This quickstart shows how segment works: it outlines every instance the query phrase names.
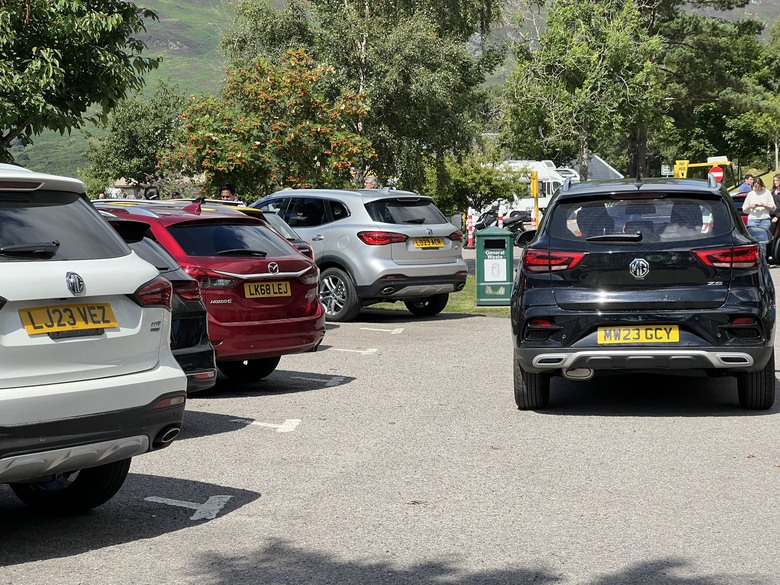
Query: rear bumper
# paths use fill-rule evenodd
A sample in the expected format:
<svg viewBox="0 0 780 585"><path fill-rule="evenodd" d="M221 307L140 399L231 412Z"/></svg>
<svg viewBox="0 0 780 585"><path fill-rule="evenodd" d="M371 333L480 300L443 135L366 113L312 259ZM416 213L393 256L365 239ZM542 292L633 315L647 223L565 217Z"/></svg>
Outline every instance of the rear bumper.
<svg viewBox="0 0 780 585"><path fill-rule="evenodd" d="M208 389L215 385L217 377L216 375L215 352L211 343L199 346L173 350L172 352L175 358L187 377L187 394Z"/></svg>
<svg viewBox="0 0 780 585"><path fill-rule="evenodd" d="M150 403L141 407L119 411L39 423L0 427L0 483L36 480L51 475L100 465L124 459L167 446L168 442L160 441L162 435L172 429L181 430L185 407L184 402L178 405L154 408L160 401L169 398L183 397L183 391L161 394Z"/></svg>
<svg viewBox="0 0 780 585"><path fill-rule="evenodd" d="M397 274L377 281L367 286L356 286L358 297L362 300L401 300L418 299L446 293L458 292L465 287L467 276L467 270L460 273L445 276L409 277Z"/></svg>
<svg viewBox="0 0 780 585"><path fill-rule="evenodd" d="M209 332L218 360L231 359L253 359L305 352L313 350L320 344L325 334L325 313L320 304L314 316L260 322L227 324L209 321Z"/></svg>
<svg viewBox="0 0 780 585"><path fill-rule="evenodd" d="M665 370L718 370L724 372L756 371L765 367L774 348L767 346L750 348L705 348L651 349L638 348L628 349L547 349L516 347L514 351L515 359L523 370L536 373L562 371L580 369L624 371L656 371L660 373Z"/></svg>

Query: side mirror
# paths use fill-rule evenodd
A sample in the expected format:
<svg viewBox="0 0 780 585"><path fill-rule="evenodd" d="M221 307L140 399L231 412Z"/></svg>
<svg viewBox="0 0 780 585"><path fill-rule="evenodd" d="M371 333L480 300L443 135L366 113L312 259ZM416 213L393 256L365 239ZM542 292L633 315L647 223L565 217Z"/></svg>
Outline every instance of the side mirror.
<svg viewBox="0 0 780 585"><path fill-rule="evenodd" d="M768 230L764 228L756 226L748 226L747 229L749 234L756 240L761 244L768 244L771 240L771 236Z"/></svg>
<svg viewBox="0 0 780 585"><path fill-rule="evenodd" d="M522 247L526 246L529 242L533 240L536 234L536 230L530 230L519 233L514 240L515 246Z"/></svg>

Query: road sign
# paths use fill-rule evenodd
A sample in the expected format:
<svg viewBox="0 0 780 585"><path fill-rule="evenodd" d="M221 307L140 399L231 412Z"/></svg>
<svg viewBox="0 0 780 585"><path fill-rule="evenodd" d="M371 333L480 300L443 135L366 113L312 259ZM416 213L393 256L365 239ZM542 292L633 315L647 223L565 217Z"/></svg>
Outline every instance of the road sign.
<svg viewBox="0 0 780 585"><path fill-rule="evenodd" d="M719 166L713 166L709 172L714 178L717 182L721 183L724 177L724 173L723 169Z"/></svg>

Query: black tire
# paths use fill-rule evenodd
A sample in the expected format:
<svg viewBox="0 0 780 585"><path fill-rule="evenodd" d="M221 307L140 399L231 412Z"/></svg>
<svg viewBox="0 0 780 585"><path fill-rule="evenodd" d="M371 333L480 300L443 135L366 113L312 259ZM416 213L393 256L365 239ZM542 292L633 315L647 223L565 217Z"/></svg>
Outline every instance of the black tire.
<svg viewBox="0 0 780 585"><path fill-rule="evenodd" d="M54 480L38 483L11 483L10 487L19 498L30 507L46 512L66 515L84 513L106 502L118 492L127 477L131 462L129 458L115 462L59 475Z"/></svg>
<svg viewBox="0 0 780 585"><path fill-rule="evenodd" d="M354 284L348 274L337 268L327 268L322 273L320 279L320 289L319 298L325 310L326 321L333 322L346 322L351 321L360 313L361 305Z"/></svg>
<svg viewBox="0 0 780 585"><path fill-rule="evenodd" d="M756 410L766 410L772 407L775 401L775 369L774 352L765 367L761 371L741 373L737 375L738 395L740 406L745 409Z"/></svg>
<svg viewBox="0 0 780 585"><path fill-rule="evenodd" d="M770 249L771 255L771 263L776 265L780 265L780 237L777 237L774 241L770 243L771 247Z"/></svg>
<svg viewBox="0 0 780 585"><path fill-rule="evenodd" d="M435 295L423 299L412 301L405 301L404 303L409 311L415 316L428 317L439 314L446 306L448 302L449 293L444 293Z"/></svg>
<svg viewBox="0 0 780 585"><path fill-rule="evenodd" d="M550 383L551 375L542 373L530 373L523 370L516 363L514 366L514 391L515 399L518 409L523 410L532 410L543 409L549 406L550 390Z"/></svg>
<svg viewBox="0 0 780 585"><path fill-rule="evenodd" d="M232 381L238 383L249 383L258 381L270 375L276 368L280 361L280 355L275 357L261 358L238 361L217 361L217 366L222 373Z"/></svg>

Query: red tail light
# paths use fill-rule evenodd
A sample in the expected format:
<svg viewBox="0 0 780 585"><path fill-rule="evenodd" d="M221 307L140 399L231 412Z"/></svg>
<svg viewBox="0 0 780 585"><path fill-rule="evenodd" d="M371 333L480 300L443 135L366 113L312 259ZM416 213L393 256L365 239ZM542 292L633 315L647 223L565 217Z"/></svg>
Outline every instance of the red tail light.
<svg viewBox="0 0 780 585"><path fill-rule="evenodd" d="M523 261L526 271L536 273L550 271L559 271L573 268L581 262L586 254L582 252L567 252L527 249L524 254Z"/></svg>
<svg viewBox="0 0 780 585"><path fill-rule="evenodd" d="M456 231L449 235L449 239L452 241L462 241L463 239L463 235L460 231Z"/></svg>
<svg viewBox="0 0 780 585"><path fill-rule="evenodd" d="M191 276L195 278L199 283L201 289L224 289L231 288L238 283L238 279L198 267L194 266L183 266L182 268Z"/></svg>
<svg viewBox="0 0 780 585"><path fill-rule="evenodd" d="M319 270L316 266L312 266L312 267L299 277L302 283L308 285L313 285L318 284L319 280Z"/></svg>
<svg viewBox="0 0 780 585"><path fill-rule="evenodd" d="M378 231L364 231L357 234L358 238L366 244L371 245L386 245L396 243L404 243L408 238L408 236L399 233Z"/></svg>
<svg viewBox="0 0 780 585"><path fill-rule="evenodd" d="M175 283L174 288L177 294L185 300L198 301L202 299L200 290L200 286L197 280L193 280L187 282Z"/></svg>
<svg viewBox="0 0 780 585"><path fill-rule="evenodd" d="M172 308L172 294L173 288L171 282L162 276L161 275L141 286L131 297L136 303L143 307L156 306L162 306L169 310Z"/></svg>
<svg viewBox="0 0 780 585"><path fill-rule="evenodd" d="M704 264L717 268L725 268L748 269L758 267L759 250L757 245L747 245L743 246L715 249L693 250L694 255L701 260Z"/></svg>

